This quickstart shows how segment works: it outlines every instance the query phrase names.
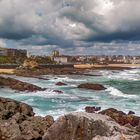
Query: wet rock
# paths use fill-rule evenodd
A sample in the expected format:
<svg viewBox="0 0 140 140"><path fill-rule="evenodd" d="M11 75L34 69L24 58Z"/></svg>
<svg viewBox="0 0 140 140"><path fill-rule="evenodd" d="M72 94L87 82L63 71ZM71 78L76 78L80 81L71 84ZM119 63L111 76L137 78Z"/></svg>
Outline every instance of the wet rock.
<svg viewBox="0 0 140 140"><path fill-rule="evenodd" d="M109 109L104 110L98 113L105 115L107 115L114 119L115 121L121 125L124 125L129 124L133 126L134 127L139 125L140 121L140 117L132 115L128 115L125 113L121 111L119 111L113 108L109 108Z"/></svg>
<svg viewBox="0 0 140 140"><path fill-rule="evenodd" d="M95 111L100 111L101 109L101 107L97 107L96 106Z"/></svg>
<svg viewBox="0 0 140 140"><path fill-rule="evenodd" d="M36 78L42 80L50 80L47 78L45 78L37 76L31 76L29 77Z"/></svg>
<svg viewBox="0 0 140 140"><path fill-rule="evenodd" d="M0 76L0 86L6 86L12 89L20 91L28 91L28 92L43 91L47 89L43 88L42 88L32 84L24 82L11 78L7 77L9 78L5 78Z"/></svg>
<svg viewBox="0 0 140 140"><path fill-rule="evenodd" d="M53 90L53 92L55 92L59 94L63 94L63 91L57 90Z"/></svg>
<svg viewBox="0 0 140 140"><path fill-rule="evenodd" d="M62 82L58 82L57 84L56 82L56 85L61 86L68 85Z"/></svg>
<svg viewBox="0 0 140 140"><path fill-rule="evenodd" d="M136 113L132 111L130 111L129 110L128 115L132 115Z"/></svg>
<svg viewBox="0 0 140 140"><path fill-rule="evenodd" d="M106 89L103 85L99 84L87 83L83 83L85 84L81 84L77 87L80 88L88 89L97 90L105 90Z"/></svg>
<svg viewBox="0 0 140 140"><path fill-rule="evenodd" d="M43 137L43 140L121 140L122 137L128 140L132 139L133 140L139 140L139 137L135 131L130 129L123 126L121 126L111 119L110 117L99 114L92 113L94 114L82 112L78 112L76 113L72 113L59 118L52 126L48 129Z"/></svg>
<svg viewBox="0 0 140 140"><path fill-rule="evenodd" d="M94 107L87 106L86 108L85 106L85 111L88 113L95 113L97 111L101 110L101 107L96 107L92 106Z"/></svg>

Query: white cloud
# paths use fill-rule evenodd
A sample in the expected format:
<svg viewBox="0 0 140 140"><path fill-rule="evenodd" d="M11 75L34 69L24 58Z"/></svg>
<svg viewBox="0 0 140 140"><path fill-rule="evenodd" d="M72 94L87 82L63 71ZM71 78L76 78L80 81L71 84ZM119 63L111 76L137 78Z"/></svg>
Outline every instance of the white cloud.
<svg viewBox="0 0 140 140"><path fill-rule="evenodd" d="M74 49L79 49L79 47L91 47L95 41L101 42L108 41L110 42L114 40L124 40L131 41L140 40L140 0L120 0L122 1L114 0L54 0L36 0L38 1L30 0L0 0L0 37L6 39L16 40L14 41L22 46L40 46L45 48L43 49L49 49L44 46L56 46L63 49L62 50L64 53L64 48L72 47ZM112 45L111 47L109 46L108 48L115 47ZM133 49L135 45L133 46L134 43L132 43Z"/></svg>

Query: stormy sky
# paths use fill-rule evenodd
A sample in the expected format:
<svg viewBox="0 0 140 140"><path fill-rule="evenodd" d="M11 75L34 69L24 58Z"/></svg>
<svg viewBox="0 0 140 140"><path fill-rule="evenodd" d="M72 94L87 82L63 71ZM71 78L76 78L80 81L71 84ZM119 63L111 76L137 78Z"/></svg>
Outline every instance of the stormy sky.
<svg viewBox="0 0 140 140"><path fill-rule="evenodd" d="M0 46L5 47L22 49L26 49L33 54L49 54L53 50L59 50L61 53L66 54L74 55L79 54L107 54L105 55L111 54L140 55L140 0L0 0Z"/></svg>

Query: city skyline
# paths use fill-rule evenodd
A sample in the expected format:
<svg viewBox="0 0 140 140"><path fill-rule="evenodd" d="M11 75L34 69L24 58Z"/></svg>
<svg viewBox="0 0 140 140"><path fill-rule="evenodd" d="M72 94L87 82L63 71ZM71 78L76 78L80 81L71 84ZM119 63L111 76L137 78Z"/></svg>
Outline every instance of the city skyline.
<svg viewBox="0 0 140 140"><path fill-rule="evenodd" d="M59 50L62 54L77 55L79 54L86 55L140 55L140 13L140 0L134 0L133 1L125 0L120 1L114 0L86 0L88 1L80 0L79 1L73 0L39 0L35 2L32 0L0 0L0 46L8 48L23 49L27 49L30 53L39 55L44 54L48 55L53 50Z"/></svg>

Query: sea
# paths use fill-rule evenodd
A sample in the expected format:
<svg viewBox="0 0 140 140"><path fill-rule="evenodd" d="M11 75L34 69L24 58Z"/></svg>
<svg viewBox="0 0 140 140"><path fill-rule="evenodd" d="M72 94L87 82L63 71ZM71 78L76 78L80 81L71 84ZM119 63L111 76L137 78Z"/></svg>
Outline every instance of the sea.
<svg viewBox="0 0 140 140"><path fill-rule="evenodd" d="M42 75L41 77L49 79L48 80L36 79L38 78L21 77L13 75L2 75L6 77L10 77L26 82L31 83L44 88L48 88L44 91L32 92L19 92L12 90L8 88L0 88L0 96L17 100L28 104L32 106L34 111L36 115L43 116L50 115L57 119L58 117L71 112L84 111L85 106L95 106L103 108L101 109L114 108L125 112L134 111L140 117L140 68L133 68L128 70L88 70L84 72L88 75ZM82 89L77 88L78 85L82 83L96 83L104 85L108 89L99 91L92 90ZM59 82L63 82L68 85L62 86L57 86L56 83ZM62 94L56 92L53 90L59 90L63 92Z"/></svg>

